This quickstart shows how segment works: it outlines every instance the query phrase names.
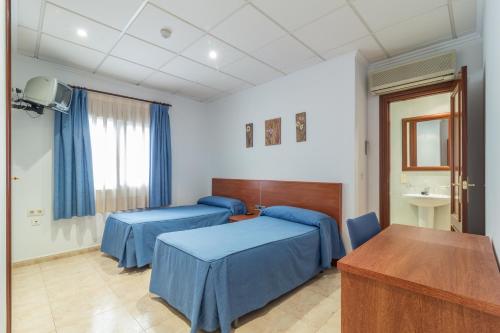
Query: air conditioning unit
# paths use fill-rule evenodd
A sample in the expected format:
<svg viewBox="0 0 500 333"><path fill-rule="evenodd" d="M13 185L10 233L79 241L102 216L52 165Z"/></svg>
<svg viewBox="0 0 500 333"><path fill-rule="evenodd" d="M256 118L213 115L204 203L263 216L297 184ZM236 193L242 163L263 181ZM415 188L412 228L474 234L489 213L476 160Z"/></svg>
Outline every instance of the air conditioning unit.
<svg viewBox="0 0 500 333"><path fill-rule="evenodd" d="M455 79L456 57L455 51L447 53L432 56L425 59L387 69L373 71L369 73L369 90L372 94L379 95L395 92L432 84L453 80Z"/></svg>

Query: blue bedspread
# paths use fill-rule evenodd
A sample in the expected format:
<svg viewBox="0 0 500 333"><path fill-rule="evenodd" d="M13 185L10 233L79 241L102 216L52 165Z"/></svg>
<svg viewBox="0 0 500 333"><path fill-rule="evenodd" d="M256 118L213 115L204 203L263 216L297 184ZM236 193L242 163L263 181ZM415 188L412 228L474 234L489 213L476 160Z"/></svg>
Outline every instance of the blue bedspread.
<svg viewBox="0 0 500 333"><path fill-rule="evenodd" d="M262 307L272 300L295 288L311 278L324 268L329 267L331 260L345 255L343 245L337 246L341 241L337 226L321 225L312 225L265 216L237 223L159 235L156 243L150 287L150 291L161 297L191 320L191 333L196 332L198 328L213 332L220 326L222 333L228 333L233 320L247 313Z"/></svg>
<svg viewBox="0 0 500 333"><path fill-rule="evenodd" d="M222 224L227 222L231 213L230 209L200 204L195 205L146 210L134 212L116 213L109 216L106 223L101 246L101 251L118 259L120 267L130 268L131 267L141 267L151 263L156 238L159 234L183 230L193 229Z"/></svg>

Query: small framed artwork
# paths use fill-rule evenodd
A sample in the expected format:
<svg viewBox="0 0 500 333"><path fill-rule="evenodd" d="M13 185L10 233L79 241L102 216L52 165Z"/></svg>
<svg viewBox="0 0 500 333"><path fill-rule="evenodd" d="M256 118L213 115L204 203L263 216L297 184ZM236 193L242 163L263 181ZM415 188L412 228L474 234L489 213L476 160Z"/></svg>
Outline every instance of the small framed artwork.
<svg viewBox="0 0 500 333"><path fill-rule="evenodd" d="M253 123L250 123L246 124L246 148L252 148L253 146Z"/></svg>
<svg viewBox="0 0 500 333"><path fill-rule="evenodd" d="M266 146L273 145L277 145L281 144L281 118L276 118L274 119L266 120L265 123L265 144Z"/></svg>
<svg viewBox="0 0 500 333"><path fill-rule="evenodd" d="M306 140L306 112L296 113L296 141L299 142L305 142Z"/></svg>

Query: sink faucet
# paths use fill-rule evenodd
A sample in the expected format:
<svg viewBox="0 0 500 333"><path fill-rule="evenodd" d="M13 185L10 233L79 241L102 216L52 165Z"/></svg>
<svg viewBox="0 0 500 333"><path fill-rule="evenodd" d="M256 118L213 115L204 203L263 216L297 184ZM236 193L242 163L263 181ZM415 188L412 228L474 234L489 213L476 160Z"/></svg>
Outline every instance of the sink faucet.
<svg viewBox="0 0 500 333"><path fill-rule="evenodd" d="M429 195L430 189L430 187L428 186L426 186L421 193L423 195Z"/></svg>

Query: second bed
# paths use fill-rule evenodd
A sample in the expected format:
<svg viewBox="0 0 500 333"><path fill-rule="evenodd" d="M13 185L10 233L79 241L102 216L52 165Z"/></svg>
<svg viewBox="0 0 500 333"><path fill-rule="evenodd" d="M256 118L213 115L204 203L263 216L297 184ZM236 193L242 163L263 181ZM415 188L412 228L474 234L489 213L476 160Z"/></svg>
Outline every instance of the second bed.
<svg viewBox="0 0 500 333"><path fill-rule="evenodd" d="M158 295L185 315L191 322L191 332L195 333L199 329L213 331L220 327L222 333L230 332L231 322L243 315L264 306L269 302L309 280L322 270L330 267L332 259L342 258L345 252L336 221L323 213L293 207L278 206L265 209L260 217L237 223L159 235L157 240L153 259L150 291Z"/></svg>

